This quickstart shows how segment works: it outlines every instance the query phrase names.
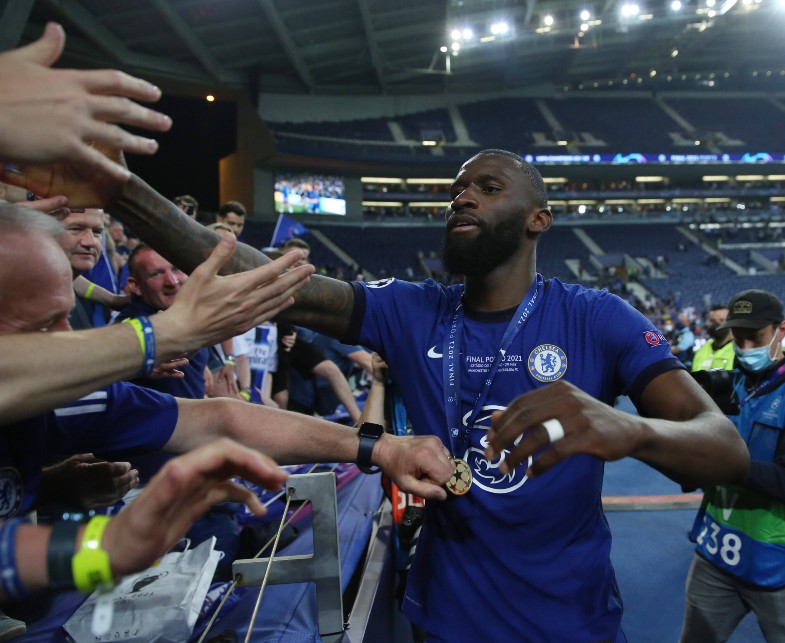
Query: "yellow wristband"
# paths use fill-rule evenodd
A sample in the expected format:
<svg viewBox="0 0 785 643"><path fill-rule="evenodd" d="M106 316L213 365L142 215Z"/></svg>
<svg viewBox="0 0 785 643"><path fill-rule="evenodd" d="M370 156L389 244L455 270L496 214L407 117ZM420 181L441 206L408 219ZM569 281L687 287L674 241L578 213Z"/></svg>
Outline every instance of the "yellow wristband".
<svg viewBox="0 0 785 643"><path fill-rule="evenodd" d="M83 532L81 548L72 558L72 568L75 587L82 593L90 594L97 588L113 587L115 585L111 569L108 553L100 547L103 533L110 519L108 516L99 515L93 517L87 524Z"/></svg>
<svg viewBox="0 0 785 643"><path fill-rule="evenodd" d="M143 357L145 357L146 351L146 340L141 322L136 318L127 318L122 321L127 324L133 328L137 336L142 354Z"/></svg>
<svg viewBox="0 0 785 643"><path fill-rule="evenodd" d="M94 283L90 283L90 284L87 288L84 295L84 299L90 299L91 296L96 286L96 284Z"/></svg>
<svg viewBox="0 0 785 643"><path fill-rule="evenodd" d="M156 346L154 330L148 316L141 316L136 318L129 318L122 321L128 324L134 329L138 339L143 357L143 364L141 369L139 375L146 377L150 375L154 369L156 364Z"/></svg>

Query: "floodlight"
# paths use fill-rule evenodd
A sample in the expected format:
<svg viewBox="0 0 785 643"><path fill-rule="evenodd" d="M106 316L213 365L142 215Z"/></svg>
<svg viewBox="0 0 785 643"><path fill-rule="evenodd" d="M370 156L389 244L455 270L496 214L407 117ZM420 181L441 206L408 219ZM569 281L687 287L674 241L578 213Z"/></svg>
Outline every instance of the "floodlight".
<svg viewBox="0 0 785 643"><path fill-rule="evenodd" d="M543 24L550 27L554 24L554 19L552 15L545 15L543 19Z"/></svg>
<svg viewBox="0 0 785 643"><path fill-rule="evenodd" d="M621 13L623 17L630 17L638 15L640 12L640 8L638 4L632 3L625 3L621 9Z"/></svg>
<svg viewBox="0 0 785 643"><path fill-rule="evenodd" d="M580 12L580 19L584 22L588 21L591 17L591 13L587 10L585 9Z"/></svg>
<svg viewBox="0 0 785 643"><path fill-rule="evenodd" d="M674 0L671 4L671 9L674 11L680 11L682 7L682 4L680 0Z"/></svg>

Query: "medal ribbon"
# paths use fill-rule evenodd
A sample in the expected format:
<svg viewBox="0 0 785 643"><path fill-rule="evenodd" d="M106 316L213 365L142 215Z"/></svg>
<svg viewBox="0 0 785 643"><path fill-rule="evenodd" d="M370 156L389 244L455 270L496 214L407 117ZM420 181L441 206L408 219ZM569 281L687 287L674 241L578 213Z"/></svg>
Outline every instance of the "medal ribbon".
<svg viewBox="0 0 785 643"><path fill-rule="evenodd" d="M507 350L533 313L542 296L544 280L538 273L526 295L518 306L503 335L484 383L474 402L472 411L467 420L466 426L462 428L460 398L461 350L464 320L463 297L456 307L443 347L443 381L444 401L448 432L452 454L458 458L467 449L471 429L486 401L503 353Z"/></svg>

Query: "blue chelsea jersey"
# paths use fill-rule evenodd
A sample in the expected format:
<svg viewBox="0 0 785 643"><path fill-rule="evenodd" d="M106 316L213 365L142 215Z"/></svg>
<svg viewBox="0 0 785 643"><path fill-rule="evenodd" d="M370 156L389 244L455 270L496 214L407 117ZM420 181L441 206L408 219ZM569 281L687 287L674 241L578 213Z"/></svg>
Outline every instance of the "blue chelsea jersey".
<svg viewBox="0 0 785 643"><path fill-rule="evenodd" d="M636 401L647 384L657 375L681 367L665 339L647 319L613 294L549 280L533 313L506 351L494 356L514 311L488 314L466 311L460 353L460 413L464 428L494 360L501 358L489 394L471 429L468 445L453 455L467 460L475 482L467 495L429 504L403 607L411 620L424 627L435 641L622 641L621 605L610 560L610 533L601 505L603 461L590 456L573 456L534 480L526 479L524 465L508 476L497 471L505 453L492 463L483 457L492 412L502 410L518 395L563 379L609 405L622 393ZM446 335L463 292L463 286L446 287L431 281L416 285L391 279L355 285L355 309L347 339L378 351L391 367L416 433L437 435L449 447L442 364Z"/></svg>

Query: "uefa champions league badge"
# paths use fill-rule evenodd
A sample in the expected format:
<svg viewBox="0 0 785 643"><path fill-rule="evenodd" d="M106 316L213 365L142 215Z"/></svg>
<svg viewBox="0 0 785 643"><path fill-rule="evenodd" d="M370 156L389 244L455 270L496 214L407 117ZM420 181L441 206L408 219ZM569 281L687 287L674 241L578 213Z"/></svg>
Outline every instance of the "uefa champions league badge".
<svg viewBox="0 0 785 643"><path fill-rule="evenodd" d="M644 332L644 339L646 343L653 347L660 345L662 343L666 343L667 341L663 335L659 333L650 330Z"/></svg>
<svg viewBox="0 0 785 643"><path fill-rule="evenodd" d="M565 373L567 369L567 358L565 352L558 346L551 344L542 344L533 349L528 358L528 369L533 378L541 382L553 382L561 378Z"/></svg>

